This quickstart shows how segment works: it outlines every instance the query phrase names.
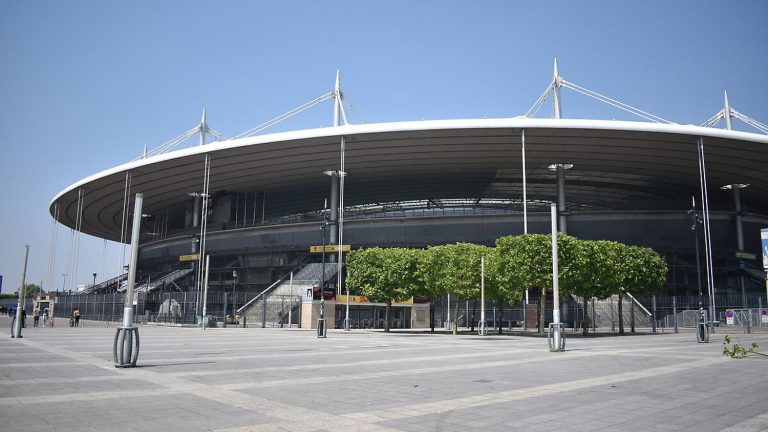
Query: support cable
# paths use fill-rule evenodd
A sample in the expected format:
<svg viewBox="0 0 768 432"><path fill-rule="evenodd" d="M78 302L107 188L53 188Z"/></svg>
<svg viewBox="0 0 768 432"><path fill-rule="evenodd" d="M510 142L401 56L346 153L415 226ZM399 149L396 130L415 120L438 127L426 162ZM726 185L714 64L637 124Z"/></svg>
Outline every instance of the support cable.
<svg viewBox="0 0 768 432"><path fill-rule="evenodd" d="M619 101L569 82L561 78L561 85L605 103L635 115L657 123L674 124L675 123L662 118Z"/></svg>
<svg viewBox="0 0 768 432"><path fill-rule="evenodd" d="M333 97L335 93L331 92L328 92L298 107L284 113L255 127L232 138L233 139L237 139L251 136L282 121L308 109L320 103Z"/></svg>
<svg viewBox="0 0 768 432"><path fill-rule="evenodd" d="M65 282L62 287L63 290L69 290L68 285L69 286L66 282L66 277L72 276L72 269L73 249L75 234L75 229L70 227L70 237L68 249L67 271L65 278Z"/></svg>
<svg viewBox="0 0 768 432"><path fill-rule="evenodd" d="M222 140L222 134L206 124L201 123L193 128L147 152L143 155L135 160L139 160L148 157L154 156L172 151L174 149L181 143L200 132L213 136L215 141Z"/></svg>
<svg viewBox="0 0 768 432"><path fill-rule="evenodd" d="M201 213L200 226L201 224L199 253L198 260L198 275L197 279L198 283L197 289L196 310L196 315L198 314L203 303L202 295L204 282L203 278L204 274L203 257L205 256L206 248L207 217L209 200L210 160L210 155L206 153L204 165L204 172ZM205 318L201 316L201 322Z"/></svg>
<svg viewBox="0 0 768 432"><path fill-rule="evenodd" d="M121 280L120 276L122 276L125 264L125 252L127 236L127 225L126 220L127 220L130 201L130 194L132 175L128 170L125 174L123 207L121 218L121 235L120 240L121 252L118 270L118 279L115 291L119 291L121 287Z"/></svg>
<svg viewBox="0 0 768 432"><path fill-rule="evenodd" d="M702 197L702 205L704 224L705 244L706 266L708 293L710 302L710 319L714 326L715 312L716 307L715 303L714 290L715 292L713 273L713 261L711 245L711 236L709 216L708 197L704 151L704 147L703 138L698 138L698 153L700 177L700 185Z"/></svg>
<svg viewBox="0 0 768 432"><path fill-rule="evenodd" d="M79 251L82 232L82 223L83 219L82 214L84 210L84 193L81 187L78 192L79 197L78 202L78 212L76 222L76 227L74 255L73 278L72 276L71 282L74 289L76 290L75 279L78 270L79 264Z"/></svg>
<svg viewBox="0 0 768 432"><path fill-rule="evenodd" d="M732 117L736 118L765 134L768 134L768 125L751 118L748 116L739 112L732 108L730 108L730 113ZM726 116L725 109L720 110L720 111L699 126L706 127L715 127Z"/></svg>
<svg viewBox="0 0 768 432"><path fill-rule="evenodd" d="M348 106L351 112L355 117L359 117L362 123L363 124L364 124L368 123L365 117L362 113L356 110L351 102L348 102Z"/></svg>
<svg viewBox="0 0 768 432"><path fill-rule="evenodd" d="M56 250L57 231L59 216L59 209L60 207L58 201L54 205L54 211L52 223L50 245L48 261L48 273L46 283L46 288L48 292L52 291L53 283L53 274L55 266Z"/></svg>
<svg viewBox="0 0 768 432"><path fill-rule="evenodd" d="M721 121L724 117L724 110L720 110L720 111L711 117L699 126L704 127L713 127Z"/></svg>
<svg viewBox="0 0 768 432"><path fill-rule="evenodd" d="M340 159L340 182L338 224L338 237L337 284L337 295L341 295L342 277L343 240L344 208L344 183L346 175L345 168L345 137L341 136Z"/></svg>
<svg viewBox="0 0 768 432"><path fill-rule="evenodd" d="M555 83L554 81L549 84L545 90L539 97L534 104L529 110L523 117L527 118L535 116L538 111L554 88Z"/></svg>
<svg viewBox="0 0 768 432"><path fill-rule="evenodd" d="M735 110L731 109L732 115L740 120L756 129L757 129L766 134L768 134L768 125L764 124L741 113Z"/></svg>

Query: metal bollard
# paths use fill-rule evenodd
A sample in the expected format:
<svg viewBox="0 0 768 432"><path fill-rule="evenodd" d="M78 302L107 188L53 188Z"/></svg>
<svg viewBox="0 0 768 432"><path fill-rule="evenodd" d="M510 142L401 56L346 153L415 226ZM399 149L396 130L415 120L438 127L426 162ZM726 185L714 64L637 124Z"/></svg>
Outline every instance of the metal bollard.
<svg viewBox="0 0 768 432"><path fill-rule="evenodd" d="M140 344L139 341L139 333L137 327L118 327L115 336L113 348L113 352L114 366L120 368L135 367L139 353Z"/></svg>
<svg viewBox="0 0 768 432"><path fill-rule="evenodd" d="M478 324L478 335L485 336L488 334L488 330L486 321L480 321Z"/></svg>
<svg viewBox="0 0 768 432"><path fill-rule="evenodd" d="M323 338L327 337L326 319L318 319L317 326L317 337L319 338Z"/></svg>
<svg viewBox="0 0 768 432"><path fill-rule="evenodd" d="M548 343L550 351L555 352L565 351L565 334L562 323L550 323L548 329Z"/></svg>

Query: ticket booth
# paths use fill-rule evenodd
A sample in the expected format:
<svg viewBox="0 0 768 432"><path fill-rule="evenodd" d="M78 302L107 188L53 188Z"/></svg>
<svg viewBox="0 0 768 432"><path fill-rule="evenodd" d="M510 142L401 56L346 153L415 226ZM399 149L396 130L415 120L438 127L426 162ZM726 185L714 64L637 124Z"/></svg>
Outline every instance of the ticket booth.
<svg viewBox="0 0 768 432"><path fill-rule="evenodd" d="M55 296L50 294L44 294L42 295L38 295L34 297L34 304L33 309L36 308L40 310L40 316L42 316L46 308L48 309L49 313L49 317L53 317L56 300Z"/></svg>

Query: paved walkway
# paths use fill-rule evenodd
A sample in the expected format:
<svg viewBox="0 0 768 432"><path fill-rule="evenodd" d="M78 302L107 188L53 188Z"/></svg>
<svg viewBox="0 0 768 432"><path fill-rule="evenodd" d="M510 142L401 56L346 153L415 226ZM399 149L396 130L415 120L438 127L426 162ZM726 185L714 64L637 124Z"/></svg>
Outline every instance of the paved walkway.
<svg viewBox="0 0 768 432"><path fill-rule="evenodd" d="M739 361L722 357L722 333L714 336L711 344L696 344L694 333L568 339L566 353L549 353L545 339L514 336L487 336L357 331L331 331L327 339L317 339L314 332L294 329L210 329L141 327L141 351L137 369L115 369L110 359L114 328L91 327L73 328L64 325L53 328L25 328L22 339L0 338L0 430L7 431L346 431L544 431L561 430L584 431L753 431L768 430L768 357L756 356ZM768 335L738 335L742 344L758 343L762 352L768 352Z"/></svg>

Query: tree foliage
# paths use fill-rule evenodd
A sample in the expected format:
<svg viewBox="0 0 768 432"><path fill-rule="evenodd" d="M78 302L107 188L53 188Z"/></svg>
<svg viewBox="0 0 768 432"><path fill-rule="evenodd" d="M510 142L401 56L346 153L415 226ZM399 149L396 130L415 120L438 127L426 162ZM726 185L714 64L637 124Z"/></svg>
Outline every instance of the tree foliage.
<svg viewBox="0 0 768 432"><path fill-rule="evenodd" d="M430 328L434 333L435 309L434 299L446 293L448 284L447 266L448 256L451 252L449 246L434 246L418 252L416 270L417 283L414 288L413 295L427 298L430 303Z"/></svg>
<svg viewBox="0 0 768 432"><path fill-rule="evenodd" d="M387 303L387 313L385 330L389 330L390 313L392 301L402 301L414 296L422 296L430 300L430 322L434 323L434 298L449 294L468 300L479 300L481 283L480 257L485 257L485 286L486 298L513 304L521 299L524 289L538 288L541 292L539 331L544 332L546 296L553 288L551 234L528 234L499 238L493 248L468 243L434 246L426 249L378 248L361 249L350 252L347 259L348 272L347 283L350 289L359 291L373 301ZM585 311L587 299L594 297L603 299L613 294L620 295L619 310L624 292L636 294L653 294L662 287L667 273L667 267L662 257L649 248L626 245L611 241L585 241L559 233L558 240L559 287L562 295L572 294L582 298ZM586 332L586 319L581 325ZM624 332L620 319L620 333Z"/></svg>
<svg viewBox="0 0 768 432"><path fill-rule="evenodd" d="M385 331L389 331L392 301L403 301L411 297L417 286L416 272L418 251L404 248L372 248L357 250L349 253L347 259L348 276L346 282L351 290L358 290L373 301L386 303Z"/></svg>
<svg viewBox="0 0 768 432"><path fill-rule="evenodd" d="M612 282L616 278L618 266L617 256L614 252L613 242L599 241L578 241L575 246L577 252L571 257L574 261L571 267L573 274L568 288L568 292L582 299L582 309L585 313L581 325L583 334L587 335L587 304L590 298L595 297L599 299L604 299L611 295L608 287L616 284Z"/></svg>
<svg viewBox="0 0 768 432"><path fill-rule="evenodd" d="M24 291L24 298L30 298L36 295L41 294L46 292L38 285L36 284L25 284ZM18 298L19 291L17 288L14 295Z"/></svg>
<svg viewBox="0 0 768 432"><path fill-rule="evenodd" d="M547 293L551 291L553 286L552 267L552 236L545 234L523 234L525 235L503 237L497 240L501 277L506 283L522 286L524 288L536 288L540 290L541 305L538 331L542 333L545 320L545 304ZM558 232L558 278L560 286L564 287L563 293L567 293L570 285L579 277L578 268L578 239Z"/></svg>

